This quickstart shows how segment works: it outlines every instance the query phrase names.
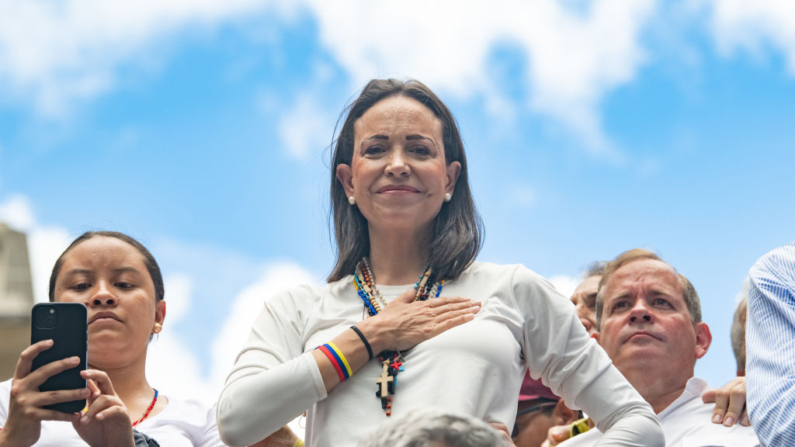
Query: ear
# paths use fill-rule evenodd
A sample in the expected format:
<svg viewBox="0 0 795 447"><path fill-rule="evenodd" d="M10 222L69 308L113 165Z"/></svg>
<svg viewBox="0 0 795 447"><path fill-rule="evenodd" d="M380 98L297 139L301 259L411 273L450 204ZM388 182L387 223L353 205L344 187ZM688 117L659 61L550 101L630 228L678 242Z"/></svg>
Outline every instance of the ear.
<svg viewBox="0 0 795 447"><path fill-rule="evenodd" d="M452 194L455 188L456 183L461 171L461 164L457 161L453 161L446 166L446 179L445 192Z"/></svg>
<svg viewBox="0 0 795 447"><path fill-rule="evenodd" d="M350 165L341 163L337 165L336 172L336 176L338 180L344 188L346 197L354 196L354 188L352 182L352 169Z"/></svg>
<svg viewBox="0 0 795 447"><path fill-rule="evenodd" d="M694 325L695 335L696 335L695 358L698 359L702 358L706 354L708 350L712 340L712 336L709 328L706 323L701 322Z"/></svg>
<svg viewBox="0 0 795 447"><path fill-rule="evenodd" d="M600 333L598 332L596 332L592 334L591 337L596 340L597 343L600 344Z"/></svg>
<svg viewBox="0 0 795 447"><path fill-rule="evenodd" d="M156 304L155 323L159 323L161 324L161 326L164 321L166 314L166 302L163 300L159 300Z"/></svg>
<svg viewBox="0 0 795 447"><path fill-rule="evenodd" d="M569 425L574 422L578 419L578 412L574 410L569 409L565 404L564 400L560 399L556 405L553 411L552 417L554 422L552 426Z"/></svg>

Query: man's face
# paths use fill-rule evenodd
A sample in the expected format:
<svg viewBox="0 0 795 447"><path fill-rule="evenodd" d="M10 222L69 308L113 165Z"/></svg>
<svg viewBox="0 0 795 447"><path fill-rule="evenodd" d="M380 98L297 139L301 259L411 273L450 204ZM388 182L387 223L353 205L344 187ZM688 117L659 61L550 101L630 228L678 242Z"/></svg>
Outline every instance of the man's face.
<svg viewBox="0 0 795 447"><path fill-rule="evenodd" d="M595 307L596 297L601 276L590 276L581 283L574 292L571 298L572 303L575 305L578 317L590 335L592 335L597 332L596 321L596 314Z"/></svg>
<svg viewBox="0 0 795 447"><path fill-rule="evenodd" d="M616 271L605 286L603 313L599 337L600 343L619 370L647 365L658 365L654 372L660 374L686 374L692 376L695 360L702 357L707 351L711 338L704 323L693 324L683 296L683 289L678 274L669 266L661 261L645 259L631 262Z"/></svg>

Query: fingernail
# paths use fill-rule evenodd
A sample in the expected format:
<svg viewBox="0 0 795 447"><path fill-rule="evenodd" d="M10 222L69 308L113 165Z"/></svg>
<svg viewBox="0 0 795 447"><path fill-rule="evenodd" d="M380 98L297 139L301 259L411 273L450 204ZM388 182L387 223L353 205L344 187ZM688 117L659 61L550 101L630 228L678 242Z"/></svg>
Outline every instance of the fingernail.
<svg viewBox="0 0 795 447"><path fill-rule="evenodd" d="M75 365L79 363L80 361L79 357L71 357L69 361L70 364L75 364Z"/></svg>
<svg viewBox="0 0 795 447"><path fill-rule="evenodd" d="M81 423L84 424L88 423L89 421L89 417L86 415L81 418Z"/></svg>
<svg viewBox="0 0 795 447"><path fill-rule="evenodd" d="M723 425L729 427L733 425L734 421L734 420L731 416L728 416L724 419L723 424Z"/></svg>
<svg viewBox="0 0 795 447"><path fill-rule="evenodd" d="M104 417L104 415L100 413L101 414L98 414L94 417L98 420L102 420Z"/></svg>
<svg viewBox="0 0 795 447"><path fill-rule="evenodd" d="M719 424L722 422L722 418L720 414L715 414L712 419L712 422L718 424Z"/></svg>
<svg viewBox="0 0 795 447"><path fill-rule="evenodd" d="M742 421L741 424L745 426L750 426L750 420L747 414L742 417Z"/></svg>
<svg viewBox="0 0 795 447"><path fill-rule="evenodd" d="M90 392L89 389L83 389L81 390L80 391L80 395L85 397L89 395Z"/></svg>

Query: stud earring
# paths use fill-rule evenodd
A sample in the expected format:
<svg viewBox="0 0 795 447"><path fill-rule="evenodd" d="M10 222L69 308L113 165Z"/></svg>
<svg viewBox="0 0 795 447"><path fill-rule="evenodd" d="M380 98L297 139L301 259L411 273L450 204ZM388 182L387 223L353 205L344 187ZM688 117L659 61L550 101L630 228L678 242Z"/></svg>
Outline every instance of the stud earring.
<svg viewBox="0 0 795 447"><path fill-rule="evenodd" d="M444 201L446 202L450 202L452 198L452 195L449 193L445 193L444 196Z"/></svg>
<svg viewBox="0 0 795 447"><path fill-rule="evenodd" d="M355 197L353 196L349 196L348 199L349 204L351 205L355 205Z"/></svg>
<svg viewBox="0 0 795 447"><path fill-rule="evenodd" d="M156 323L154 324L153 333L157 334L161 332L162 330L162 324L160 323Z"/></svg>

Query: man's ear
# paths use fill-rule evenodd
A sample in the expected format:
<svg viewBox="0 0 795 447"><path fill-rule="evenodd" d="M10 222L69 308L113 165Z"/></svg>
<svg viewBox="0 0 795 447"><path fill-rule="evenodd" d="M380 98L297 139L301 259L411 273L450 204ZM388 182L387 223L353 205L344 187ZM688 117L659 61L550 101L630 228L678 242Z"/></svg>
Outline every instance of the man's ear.
<svg viewBox="0 0 795 447"><path fill-rule="evenodd" d="M600 336L599 332L596 332L592 334L591 337L596 340L596 342L600 344Z"/></svg>
<svg viewBox="0 0 795 447"><path fill-rule="evenodd" d="M709 328L706 323L701 322L695 324L694 327L696 337L695 352L695 358L698 359L702 358L707 352L711 344L712 336Z"/></svg>
<svg viewBox="0 0 795 447"><path fill-rule="evenodd" d="M578 412L567 407L563 399L560 399L556 405L554 409L552 414L553 426L568 425L574 422L578 419Z"/></svg>
<svg viewBox="0 0 795 447"><path fill-rule="evenodd" d="M346 197L354 196L354 188L352 182L352 169L350 165L341 163L337 165L336 172L336 176L338 180L344 188Z"/></svg>

